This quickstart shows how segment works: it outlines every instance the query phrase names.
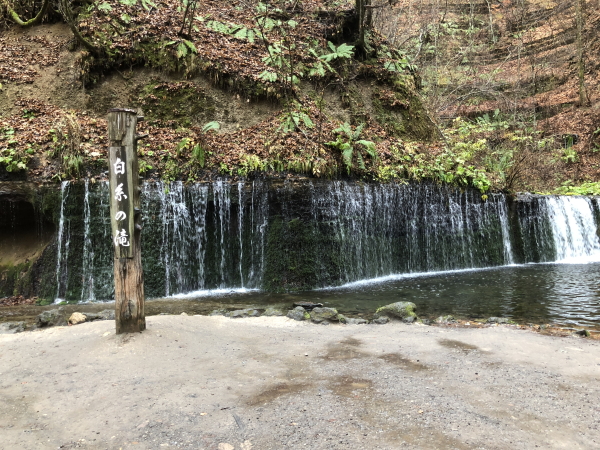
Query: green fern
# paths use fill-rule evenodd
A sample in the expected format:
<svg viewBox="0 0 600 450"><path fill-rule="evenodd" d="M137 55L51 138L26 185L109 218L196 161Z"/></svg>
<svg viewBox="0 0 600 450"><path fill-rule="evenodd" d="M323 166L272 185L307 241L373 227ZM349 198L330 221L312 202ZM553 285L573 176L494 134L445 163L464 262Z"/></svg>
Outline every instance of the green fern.
<svg viewBox="0 0 600 450"><path fill-rule="evenodd" d="M185 58L187 56L188 52L188 47L183 43L185 42L180 42L177 47L176 54L179 59Z"/></svg>
<svg viewBox="0 0 600 450"><path fill-rule="evenodd" d="M202 131L202 133L206 133L213 130L217 130L220 129L220 125L219 122L215 121L211 121L203 126Z"/></svg>
<svg viewBox="0 0 600 450"><path fill-rule="evenodd" d="M364 158L360 150L360 147L364 148L366 152L373 160L377 159L376 145L371 141L363 140L358 139L361 134L365 124L363 123L357 126L355 130L346 122L333 131L338 134L336 141L327 142L326 145L336 148L341 151L343 161L349 174L354 166L354 159L356 159L358 168L362 170L366 169Z"/></svg>
<svg viewBox="0 0 600 450"><path fill-rule="evenodd" d="M353 57L353 52L354 46L343 43L336 48L334 44L328 41L328 46L331 51L332 52L319 57L326 62L330 62L336 59L349 58Z"/></svg>
<svg viewBox="0 0 600 450"><path fill-rule="evenodd" d="M270 71L266 70L259 74L259 78L263 80L264 81L271 82L275 82L278 78L278 77L277 73Z"/></svg>
<svg viewBox="0 0 600 450"><path fill-rule="evenodd" d="M206 27L214 31L224 34L231 34L231 28L227 25L220 22L218 21L213 20L206 22Z"/></svg>
<svg viewBox="0 0 600 450"><path fill-rule="evenodd" d="M197 53L197 49L193 42L192 42L188 40L184 40L183 42L192 53Z"/></svg>

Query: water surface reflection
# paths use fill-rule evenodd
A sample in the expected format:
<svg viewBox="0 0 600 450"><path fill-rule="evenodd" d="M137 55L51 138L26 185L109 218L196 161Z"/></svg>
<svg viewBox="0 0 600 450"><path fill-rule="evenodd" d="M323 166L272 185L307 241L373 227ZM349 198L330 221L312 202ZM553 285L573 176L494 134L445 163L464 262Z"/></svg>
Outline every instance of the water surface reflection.
<svg viewBox="0 0 600 450"><path fill-rule="evenodd" d="M323 303L349 315L371 315L378 307L397 301L411 301L418 305L418 312L421 317L434 317L444 314L450 314L464 318L486 318L492 316L509 317L520 322L549 323L584 326L600 326L600 263L585 264L537 264L505 267L482 270L457 271L438 273L391 276L381 279L354 283L341 287L291 294L270 294L257 291L223 293L208 296L189 294L186 299L231 307L235 305L260 307L277 306L288 309L293 301L302 300Z"/></svg>

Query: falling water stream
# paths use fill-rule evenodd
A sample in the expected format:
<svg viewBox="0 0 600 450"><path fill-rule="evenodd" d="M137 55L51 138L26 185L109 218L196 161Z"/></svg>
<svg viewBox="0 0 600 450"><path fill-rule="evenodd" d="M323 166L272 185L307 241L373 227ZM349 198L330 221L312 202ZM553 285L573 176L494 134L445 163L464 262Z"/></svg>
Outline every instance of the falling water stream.
<svg viewBox="0 0 600 450"><path fill-rule="evenodd" d="M484 202L478 192L431 184L389 185L337 181L323 182L274 183L258 181L231 183L222 180L204 184L145 182L142 192L143 227L142 248L146 292L149 297L219 301L262 306L274 304L289 305L291 298L314 299L354 314L364 314L382 304L400 300L413 300L424 314L501 315L527 320L535 317L576 323L599 322L599 287L595 276L600 266L600 242L598 236L598 206L595 199L582 197L526 196L514 202L501 194L493 194ZM60 188L62 197L56 247L56 299L85 301L112 299L112 256L106 183L91 184L87 181L79 186L64 181ZM266 291L291 290L300 294L273 294Z"/></svg>

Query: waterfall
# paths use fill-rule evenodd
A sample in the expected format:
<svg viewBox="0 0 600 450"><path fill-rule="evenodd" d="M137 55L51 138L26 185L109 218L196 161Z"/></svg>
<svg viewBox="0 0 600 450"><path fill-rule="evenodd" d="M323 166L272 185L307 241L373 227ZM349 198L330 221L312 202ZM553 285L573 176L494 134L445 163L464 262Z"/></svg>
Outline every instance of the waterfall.
<svg viewBox="0 0 600 450"><path fill-rule="evenodd" d="M498 209L498 214L500 219L501 227L502 238L504 251L504 258L505 264L510 265L514 264L514 260L512 244L510 237L510 228L509 224L507 207L505 201L497 201Z"/></svg>
<svg viewBox="0 0 600 450"><path fill-rule="evenodd" d="M243 213L244 209L243 206L244 202L243 195L243 191L244 183L238 182L237 187L238 185L238 241L240 246L239 253L239 266L240 284L243 289L244 287L244 281L242 264L243 258L243 236L244 218Z"/></svg>
<svg viewBox="0 0 600 450"><path fill-rule="evenodd" d="M582 197L548 197L547 202L548 213L552 229L553 238L556 254L555 259L562 262L570 261L579 263L589 260L596 261L600 260L600 244L596 230L596 225L593 215L593 209L590 199Z"/></svg>
<svg viewBox="0 0 600 450"><path fill-rule="evenodd" d="M600 243L598 235L598 225L594 213L596 200L584 197L552 196L524 196L519 203L518 214L518 227L523 243L523 262L561 262L580 263L600 261Z"/></svg>
<svg viewBox="0 0 600 450"><path fill-rule="evenodd" d="M331 277L347 282L399 273L420 272L494 266L512 263L512 258L504 252L507 239L505 198L500 195L491 195L489 201L483 201L475 194L437 185L362 185L336 181L330 183L326 189L313 189L312 220L320 225L320 233L326 233L328 227L339 245L334 251L339 264L340 273ZM322 261L323 271L327 270L327 265Z"/></svg>
<svg viewBox="0 0 600 450"><path fill-rule="evenodd" d="M89 193L89 180L86 178L84 185L84 235L83 254L82 277L82 281L81 298L90 301L95 301L94 284L94 248L91 239L90 224L91 218Z"/></svg>
<svg viewBox="0 0 600 450"><path fill-rule="evenodd" d="M57 241L57 252L56 275L56 283L57 285L55 298L55 302L59 303L61 300L61 287L63 284L63 278L66 278L68 269L68 252L70 240L70 232L65 233L65 206L68 200L69 186L69 181L63 181L61 184L61 202L59 222ZM65 274L62 273L63 267ZM70 224L70 221L66 223Z"/></svg>
<svg viewBox="0 0 600 450"><path fill-rule="evenodd" d="M223 179L208 183L187 185L181 182L146 182L142 188L142 254L146 295L152 298L211 290L251 289L281 290L318 288L397 274L469 269L533 262L580 262L600 260L600 243L597 230L598 207L596 198L525 195L513 201L502 194L492 194L484 201L478 192L434 184L377 184L341 181L255 181L230 183ZM111 299L114 291L112 276L113 252L111 241L107 183L62 183L56 250L55 299L90 301Z"/></svg>

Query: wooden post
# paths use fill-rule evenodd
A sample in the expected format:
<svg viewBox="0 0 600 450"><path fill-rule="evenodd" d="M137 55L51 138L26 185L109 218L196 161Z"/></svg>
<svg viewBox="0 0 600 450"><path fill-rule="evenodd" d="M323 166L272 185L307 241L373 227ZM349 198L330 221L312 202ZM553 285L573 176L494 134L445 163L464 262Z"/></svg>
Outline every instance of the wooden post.
<svg viewBox="0 0 600 450"><path fill-rule="evenodd" d="M137 141L140 137L136 135L136 123L144 118L138 117L135 110L125 109L111 109L108 113L110 208L112 237L115 253L114 265L116 333L140 332L146 329L144 307L144 292L140 242L141 223L139 173L137 154Z"/></svg>

